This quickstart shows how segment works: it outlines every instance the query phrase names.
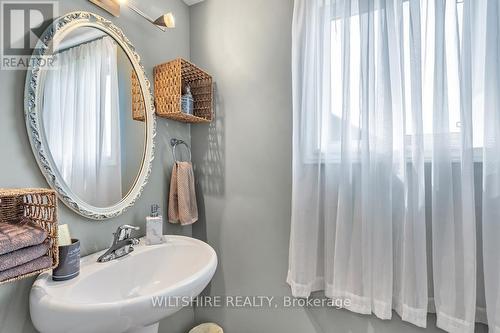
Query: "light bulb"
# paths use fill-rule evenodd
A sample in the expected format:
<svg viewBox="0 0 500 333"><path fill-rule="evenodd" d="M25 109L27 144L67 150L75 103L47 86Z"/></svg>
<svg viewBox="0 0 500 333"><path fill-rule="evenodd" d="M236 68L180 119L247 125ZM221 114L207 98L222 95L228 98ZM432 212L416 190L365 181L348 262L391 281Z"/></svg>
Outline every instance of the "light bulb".
<svg viewBox="0 0 500 333"><path fill-rule="evenodd" d="M153 23L159 26L170 28L175 28L175 19L174 15L170 12L168 13L163 15L158 18Z"/></svg>
<svg viewBox="0 0 500 333"><path fill-rule="evenodd" d="M164 14L165 25L166 27L171 28L175 28L175 19L174 15L170 12L165 15Z"/></svg>

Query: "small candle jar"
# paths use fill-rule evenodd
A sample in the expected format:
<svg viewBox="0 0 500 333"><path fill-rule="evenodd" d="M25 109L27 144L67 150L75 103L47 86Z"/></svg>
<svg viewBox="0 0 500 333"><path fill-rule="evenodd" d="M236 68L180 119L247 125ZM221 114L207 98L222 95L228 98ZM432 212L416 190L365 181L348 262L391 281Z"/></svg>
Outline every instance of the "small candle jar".
<svg viewBox="0 0 500 333"><path fill-rule="evenodd" d="M80 241L76 239L72 239L72 243L69 245L59 246L59 265L53 270L52 279L55 281L64 281L72 279L79 275L80 269Z"/></svg>

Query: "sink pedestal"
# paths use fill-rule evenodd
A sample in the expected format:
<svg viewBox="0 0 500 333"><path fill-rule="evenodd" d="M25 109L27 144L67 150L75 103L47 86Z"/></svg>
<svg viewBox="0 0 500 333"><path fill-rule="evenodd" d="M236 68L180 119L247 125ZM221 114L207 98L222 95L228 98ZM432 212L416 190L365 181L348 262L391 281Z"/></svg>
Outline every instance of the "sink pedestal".
<svg viewBox="0 0 500 333"><path fill-rule="evenodd" d="M159 325L159 323L157 323L150 326L137 330L130 331L129 333L158 333Z"/></svg>

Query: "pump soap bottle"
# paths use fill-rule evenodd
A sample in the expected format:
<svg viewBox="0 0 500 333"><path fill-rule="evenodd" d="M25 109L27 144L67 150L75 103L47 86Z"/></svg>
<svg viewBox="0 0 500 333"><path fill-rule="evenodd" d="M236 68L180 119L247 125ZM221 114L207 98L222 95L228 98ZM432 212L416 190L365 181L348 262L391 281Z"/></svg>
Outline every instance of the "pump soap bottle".
<svg viewBox="0 0 500 333"><path fill-rule="evenodd" d="M160 206L154 203L151 207L151 215L148 217L146 217L146 245L153 245L163 243L163 219L159 212Z"/></svg>

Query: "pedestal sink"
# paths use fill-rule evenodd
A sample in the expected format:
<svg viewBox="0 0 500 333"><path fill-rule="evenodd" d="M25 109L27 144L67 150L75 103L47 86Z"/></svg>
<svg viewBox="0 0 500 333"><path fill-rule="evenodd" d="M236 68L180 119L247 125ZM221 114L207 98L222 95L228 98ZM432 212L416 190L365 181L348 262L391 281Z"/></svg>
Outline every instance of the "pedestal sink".
<svg viewBox="0 0 500 333"><path fill-rule="evenodd" d="M53 282L50 273L41 274L33 285L30 295L30 311L34 326L42 333L130 333L134 332L151 333L158 331L158 322L189 304L189 300L199 295L212 278L217 266L217 257L215 252L208 244L192 238L177 236L165 236L166 242L160 245L146 246L143 239L132 253L122 258L105 263L95 262L102 252L82 258L80 275L73 280L62 282Z"/></svg>

